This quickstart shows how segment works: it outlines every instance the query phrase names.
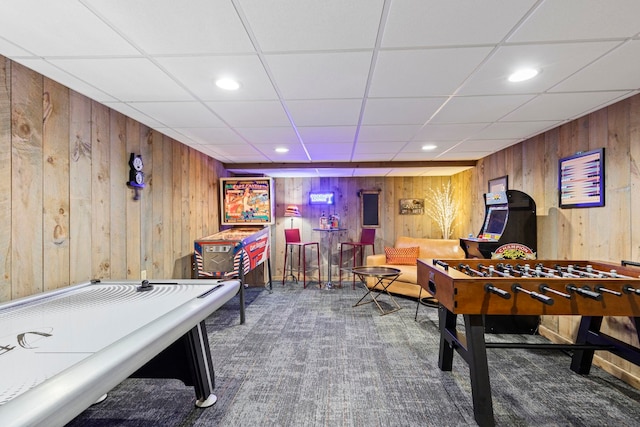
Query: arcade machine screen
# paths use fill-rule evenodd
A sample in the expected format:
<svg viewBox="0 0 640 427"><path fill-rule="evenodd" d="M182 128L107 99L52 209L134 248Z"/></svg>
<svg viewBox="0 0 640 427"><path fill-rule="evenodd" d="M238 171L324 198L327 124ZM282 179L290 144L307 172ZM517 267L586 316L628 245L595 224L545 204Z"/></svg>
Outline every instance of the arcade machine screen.
<svg viewBox="0 0 640 427"><path fill-rule="evenodd" d="M480 237L484 239L498 240L503 233L508 217L508 208L504 205L499 207L489 207L487 213L482 235Z"/></svg>

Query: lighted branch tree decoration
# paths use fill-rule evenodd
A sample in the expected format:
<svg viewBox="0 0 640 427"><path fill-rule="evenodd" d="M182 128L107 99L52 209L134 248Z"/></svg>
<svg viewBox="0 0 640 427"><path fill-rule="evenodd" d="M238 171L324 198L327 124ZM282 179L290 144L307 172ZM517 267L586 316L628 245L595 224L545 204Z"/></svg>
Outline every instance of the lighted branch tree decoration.
<svg viewBox="0 0 640 427"><path fill-rule="evenodd" d="M457 215L459 205L458 201L454 199L451 183L443 184L440 189L435 190L429 187L427 194L426 212L437 224L441 231L443 239L450 239L452 232L452 225Z"/></svg>

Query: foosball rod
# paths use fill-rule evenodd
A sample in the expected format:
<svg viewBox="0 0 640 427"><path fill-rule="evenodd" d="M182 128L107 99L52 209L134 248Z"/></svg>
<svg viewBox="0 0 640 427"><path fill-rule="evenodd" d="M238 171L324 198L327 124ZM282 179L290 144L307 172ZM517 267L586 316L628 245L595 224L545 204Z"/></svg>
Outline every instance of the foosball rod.
<svg viewBox="0 0 640 427"><path fill-rule="evenodd" d="M511 298L511 294L509 292L502 289L496 287L492 284L490 283L486 283L484 287L485 291L491 293L495 294L499 296L504 299L509 299Z"/></svg>
<svg viewBox="0 0 640 427"><path fill-rule="evenodd" d="M586 265L587 271L595 271L606 276L613 277L611 278L616 278L633 279L633 277L628 276L616 273L618 271L614 269L610 269L609 272L593 269L592 265Z"/></svg>
<svg viewBox="0 0 640 427"><path fill-rule="evenodd" d="M639 288L635 288L630 285L624 285L622 289L625 294L630 294L632 293L636 295L640 295L640 290Z"/></svg>
<svg viewBox="0 0 640 427"><path fill-rule="evenodd" d="M495 267L499 270L509 274L512 276L517 277L532 277L534 276L526 275L520 271L515 270L512 265L508 264L498 263Z"/></svg>
<svg viewBox="0 0 640 427"><path fill-rule="evenodd" d="M534 291L530 291L522 287L516 283L512 283L512 289L514 293L520 292L524 293L528 295L532 298L537 300L547 305L553 305L554 301L551 297L538 293Z"/></svg>
<svg viewBox="0 0 640 427"><path fill-rule="evenodd" d="M566 289L570 292L574 292L584 297L590 298L599 301L603 300L602 299L602 295L601 293L592 291L586 287L580 288L574 285L570 284L568 284L567 286L566 284Z"/></svg>
<svg viewBox="0 0 640 427"><path fill-rule="evenodd" d="M486 277L485 273L482 272L474 269L469 266L468 264L464 264L460 263L457 267L462 271L468 273L472 273L478 276L482 277Z"/></svg>
<svg viewBox="0 0 640 427"><path fill-rule="evenodd" d="M478 268L481 270L486 270L490 278L494 273L500 275L498 276L507 277L513 277L508 273L495 269L495 267L491 265L487 266L485 266L482 264L478 264Z"/></svg>
<svg viewBox="0 0 640 427"><path fill-rule="evenodd" d="M557 295L567 299L571 299L571 295L554 289L545 284L540 284L539 287L540 292L544 293L546 292L550 292Z"/></svg>
<svg viewBox="0 0 640 427"><path fill-rule="evenodd" d="M590 270L582 270L579 266L569 265L567 267L567 271L570 273L576 272L579 275L583 277L597 278L610 277L612 277L599 272L601 273L595 273Z"/></svg>
<svg viewBox="0 0 640 427"><path fill-rule="evenodd" d="M602 292L611 294L617 296L622 296L622 293L617 291L613 290L607 288L602 285L597 285L593 288L597 292Z"/></svg>
<svg viewBox="0 0 640 427"><path fill-rule="evenodd" d="M516 268L517 270L524 272L524 274L536 277L559 278L563 278L551 272L547 272L540 268L531 268L529 264L525 264L524 267L517 263Z"/></svg>

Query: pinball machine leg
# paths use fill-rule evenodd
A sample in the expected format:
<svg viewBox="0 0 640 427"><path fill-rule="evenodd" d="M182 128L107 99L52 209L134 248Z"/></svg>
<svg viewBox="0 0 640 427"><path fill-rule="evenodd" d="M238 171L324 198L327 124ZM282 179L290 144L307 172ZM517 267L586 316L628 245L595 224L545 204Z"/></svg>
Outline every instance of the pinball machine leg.
<svg viewBox="0 0 640 427"><path fill-rule="evenodd" d="M474 413L474 417L479 426L483 427L494 426L495 424L492 403L492 399L487 359L486 346L484 335L485 326L482 315L464 315L464 319L467 341L467 349L465 359L469 365Z"/></svg>
<svg viewBox="0 0 640 427"><path fill-rule="evenodd" d="M598 335L602 324L603 317L583 316L581 319L576 338L575 344L579 345L591 343L589 339L592 334ZM595 350L591 349L579 349L574 351L570 368L574 372L585 375L589 374L592 364Z"/></svg>

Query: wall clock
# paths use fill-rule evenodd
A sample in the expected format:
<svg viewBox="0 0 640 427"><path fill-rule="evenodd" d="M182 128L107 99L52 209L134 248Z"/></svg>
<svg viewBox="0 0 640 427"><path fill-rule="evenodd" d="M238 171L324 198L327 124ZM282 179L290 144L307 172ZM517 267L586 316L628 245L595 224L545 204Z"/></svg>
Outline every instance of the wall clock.
<svg viewBox="0 0 640 427"><path fill-rule="evenodd" d="M129 179L127 185L133 188L135 192L134 195L134 200L139 200L139 190L145 186L144 180L143 163L142 156L134 153L131 153L129 161L130 170L129 173Z"/></svg>

